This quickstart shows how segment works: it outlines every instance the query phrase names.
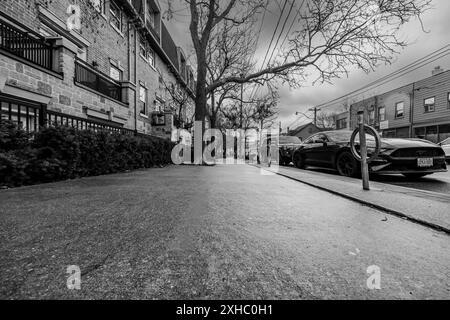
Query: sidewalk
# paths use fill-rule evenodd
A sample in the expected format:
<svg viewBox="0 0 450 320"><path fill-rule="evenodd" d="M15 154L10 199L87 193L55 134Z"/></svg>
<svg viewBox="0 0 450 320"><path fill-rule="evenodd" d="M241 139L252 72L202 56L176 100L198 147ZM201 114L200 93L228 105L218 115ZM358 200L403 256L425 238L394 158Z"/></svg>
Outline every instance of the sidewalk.
<svg viewBox="0 0 450 320"><path fill-rule="evenodd" d="M363 191L361 180L292 168L284 167L279 167L277 174L306 184L361 203L422 224L450 233L450 195L414 189L370 181L371 191ZM273 172L275 169L263 168Z"/></svg>

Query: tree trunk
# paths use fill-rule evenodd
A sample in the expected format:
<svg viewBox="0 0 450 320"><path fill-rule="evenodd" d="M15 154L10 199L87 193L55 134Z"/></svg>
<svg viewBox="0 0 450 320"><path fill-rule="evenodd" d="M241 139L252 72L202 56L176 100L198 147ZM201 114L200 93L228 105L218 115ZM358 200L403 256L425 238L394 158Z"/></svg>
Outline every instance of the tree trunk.
<svg viewBox="0 0 450 320"><path fill-rule="evenodd" d="M201 139L201 142L194 142L194 148L200 148L201 145L201 150L195 152L194 163L198 165L202 164L204 165L203 159L201 157L206 146L203 140L203 136L205 131L205 120L207 112L207 100L206 77L207 73L206 64L206 58L202 55L198 54L197 60L198 64L197 77L196 93L195 104L195 121L201 121L201 133L194 133L194 140ZM197 127L194 123L194 128L198 128Z"/></svg>
<svg viewBox="0 0 450 320"><path fill-rule="evenodd" d="M213 91L211 94L211 107L210 118L210 122L211 128L215 129L216 127L217 114L216 110L215 101L215 96Z"/></svg>
<svg viewBox="0 0 450 320"><path fill-rule="evenodd" d="M206 66L206 59L200 55L197 60L198 65L197 76L196 96L195 101L195 120L204 122L205 121L207 106L207 101L206 78L207 71Z"/></svg>

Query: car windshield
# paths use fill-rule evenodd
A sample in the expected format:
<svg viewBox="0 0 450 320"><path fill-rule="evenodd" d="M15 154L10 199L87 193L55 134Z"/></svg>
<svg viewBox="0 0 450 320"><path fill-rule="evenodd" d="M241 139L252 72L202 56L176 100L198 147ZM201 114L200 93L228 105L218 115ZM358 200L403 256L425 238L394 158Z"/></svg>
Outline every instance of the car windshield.
<svg viewBox="0 0 450 320"><path fill-rule="evenodd" d="M301 140L297 137L293 136L280 136L279 139L279 143L282 144L301 144Z"/></svg>
<svg viewBox="0 0 450 320"><path fill-rule="evenodd" d="M336 142L349 142L351 138L352 134L352 132L350 131L335 131L337 132L333 132L327 133L330 139ZM375 138L372 136L368 134L366 134L366 140L369 141L375 141ZM359 142L359 135L357 135L355 141Z"/></svg>
<svg viewBox="0 0 450 320"><path fill-rule="evenodd" d="M443 145L450 145L450 138L448 138L440 143Z"/></svg>

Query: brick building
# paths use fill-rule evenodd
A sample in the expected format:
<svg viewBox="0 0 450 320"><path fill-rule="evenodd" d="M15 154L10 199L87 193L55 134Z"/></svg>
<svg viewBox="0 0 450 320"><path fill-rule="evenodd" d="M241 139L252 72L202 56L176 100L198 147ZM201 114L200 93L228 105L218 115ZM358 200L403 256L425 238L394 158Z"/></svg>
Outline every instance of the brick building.
<svg viewBox="0 0 450 320"><path fill-rule="evenodd" d="M83 128L90 127L101 127L128 132L136 132L170 138L174 124L174 116L182 115L178 122L188 122L193 118L194 102L194 71L188 64L183 50L176 45L161 17L161 10L157 0L78 0L76 6L69 0L48 1L32 0L5 0L0 2L0 90L1 116L17 121L30 131L49 121L68 124ZM176 96L185 96L180 111ZM76 20L79 15L80 23Z"/></svg>
<svg viewBox="0 0 450 320"><path fill-rule="evenodd" d="M364 111L365 122L373 126L379 130L384 137L412 138L421 138L429 140L436 143L442 141L450 136L450 71L443 71L438 67L433 72L432 76L416 82L364 100L351 104L349 115L350 123L350 129L357 128L357 115L358 111Z"/></svg>

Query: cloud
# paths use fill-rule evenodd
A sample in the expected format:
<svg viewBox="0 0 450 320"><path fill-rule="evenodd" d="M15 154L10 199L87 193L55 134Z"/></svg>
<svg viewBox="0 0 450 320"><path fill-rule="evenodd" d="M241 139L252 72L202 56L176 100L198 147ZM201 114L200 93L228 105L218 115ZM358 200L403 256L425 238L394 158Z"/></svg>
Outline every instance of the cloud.
<svg viewBox="0 0 450 320"><path fill-rule="evenodd" d="M280 119L284 128L289 125L295 120L308 121L307 119L298 119L294 114L298 111L305 112L310 108L344 95L361 87L375 80L385 76L438 49L449 43L448 33L450 29L450 2L446 0L433 0L434 8L423 15L423 26L428 33L423 32L422 27L419 21L411 21L402 28L400 35L411 44L398 55L391 65L381 66L374 72L367 74L353 67L348 78L336 79L332 85L322 84L311 85L311 78L301 88L295 89L280 85ZM177 13L174 18L166 23L175 41L188 52L192 52L192 44L188 29L189 21L189 13L184 1L173 1ZM431 71L435 66L439 65L446 70L450 69L450 56L447 56L393 81L370 92L365 93L365 97L390 90L426 77L431 76ZM270 6L265 18L255 58L261 66L278 20L281 8L275 1L270 1ZM295 15L295 11L289 18L286 29L288 29ZM161 1L162 10L167 9L167 1ZM283 18L288 14L286 9ZM275 39L279 38L277 33Z"/></svg>

